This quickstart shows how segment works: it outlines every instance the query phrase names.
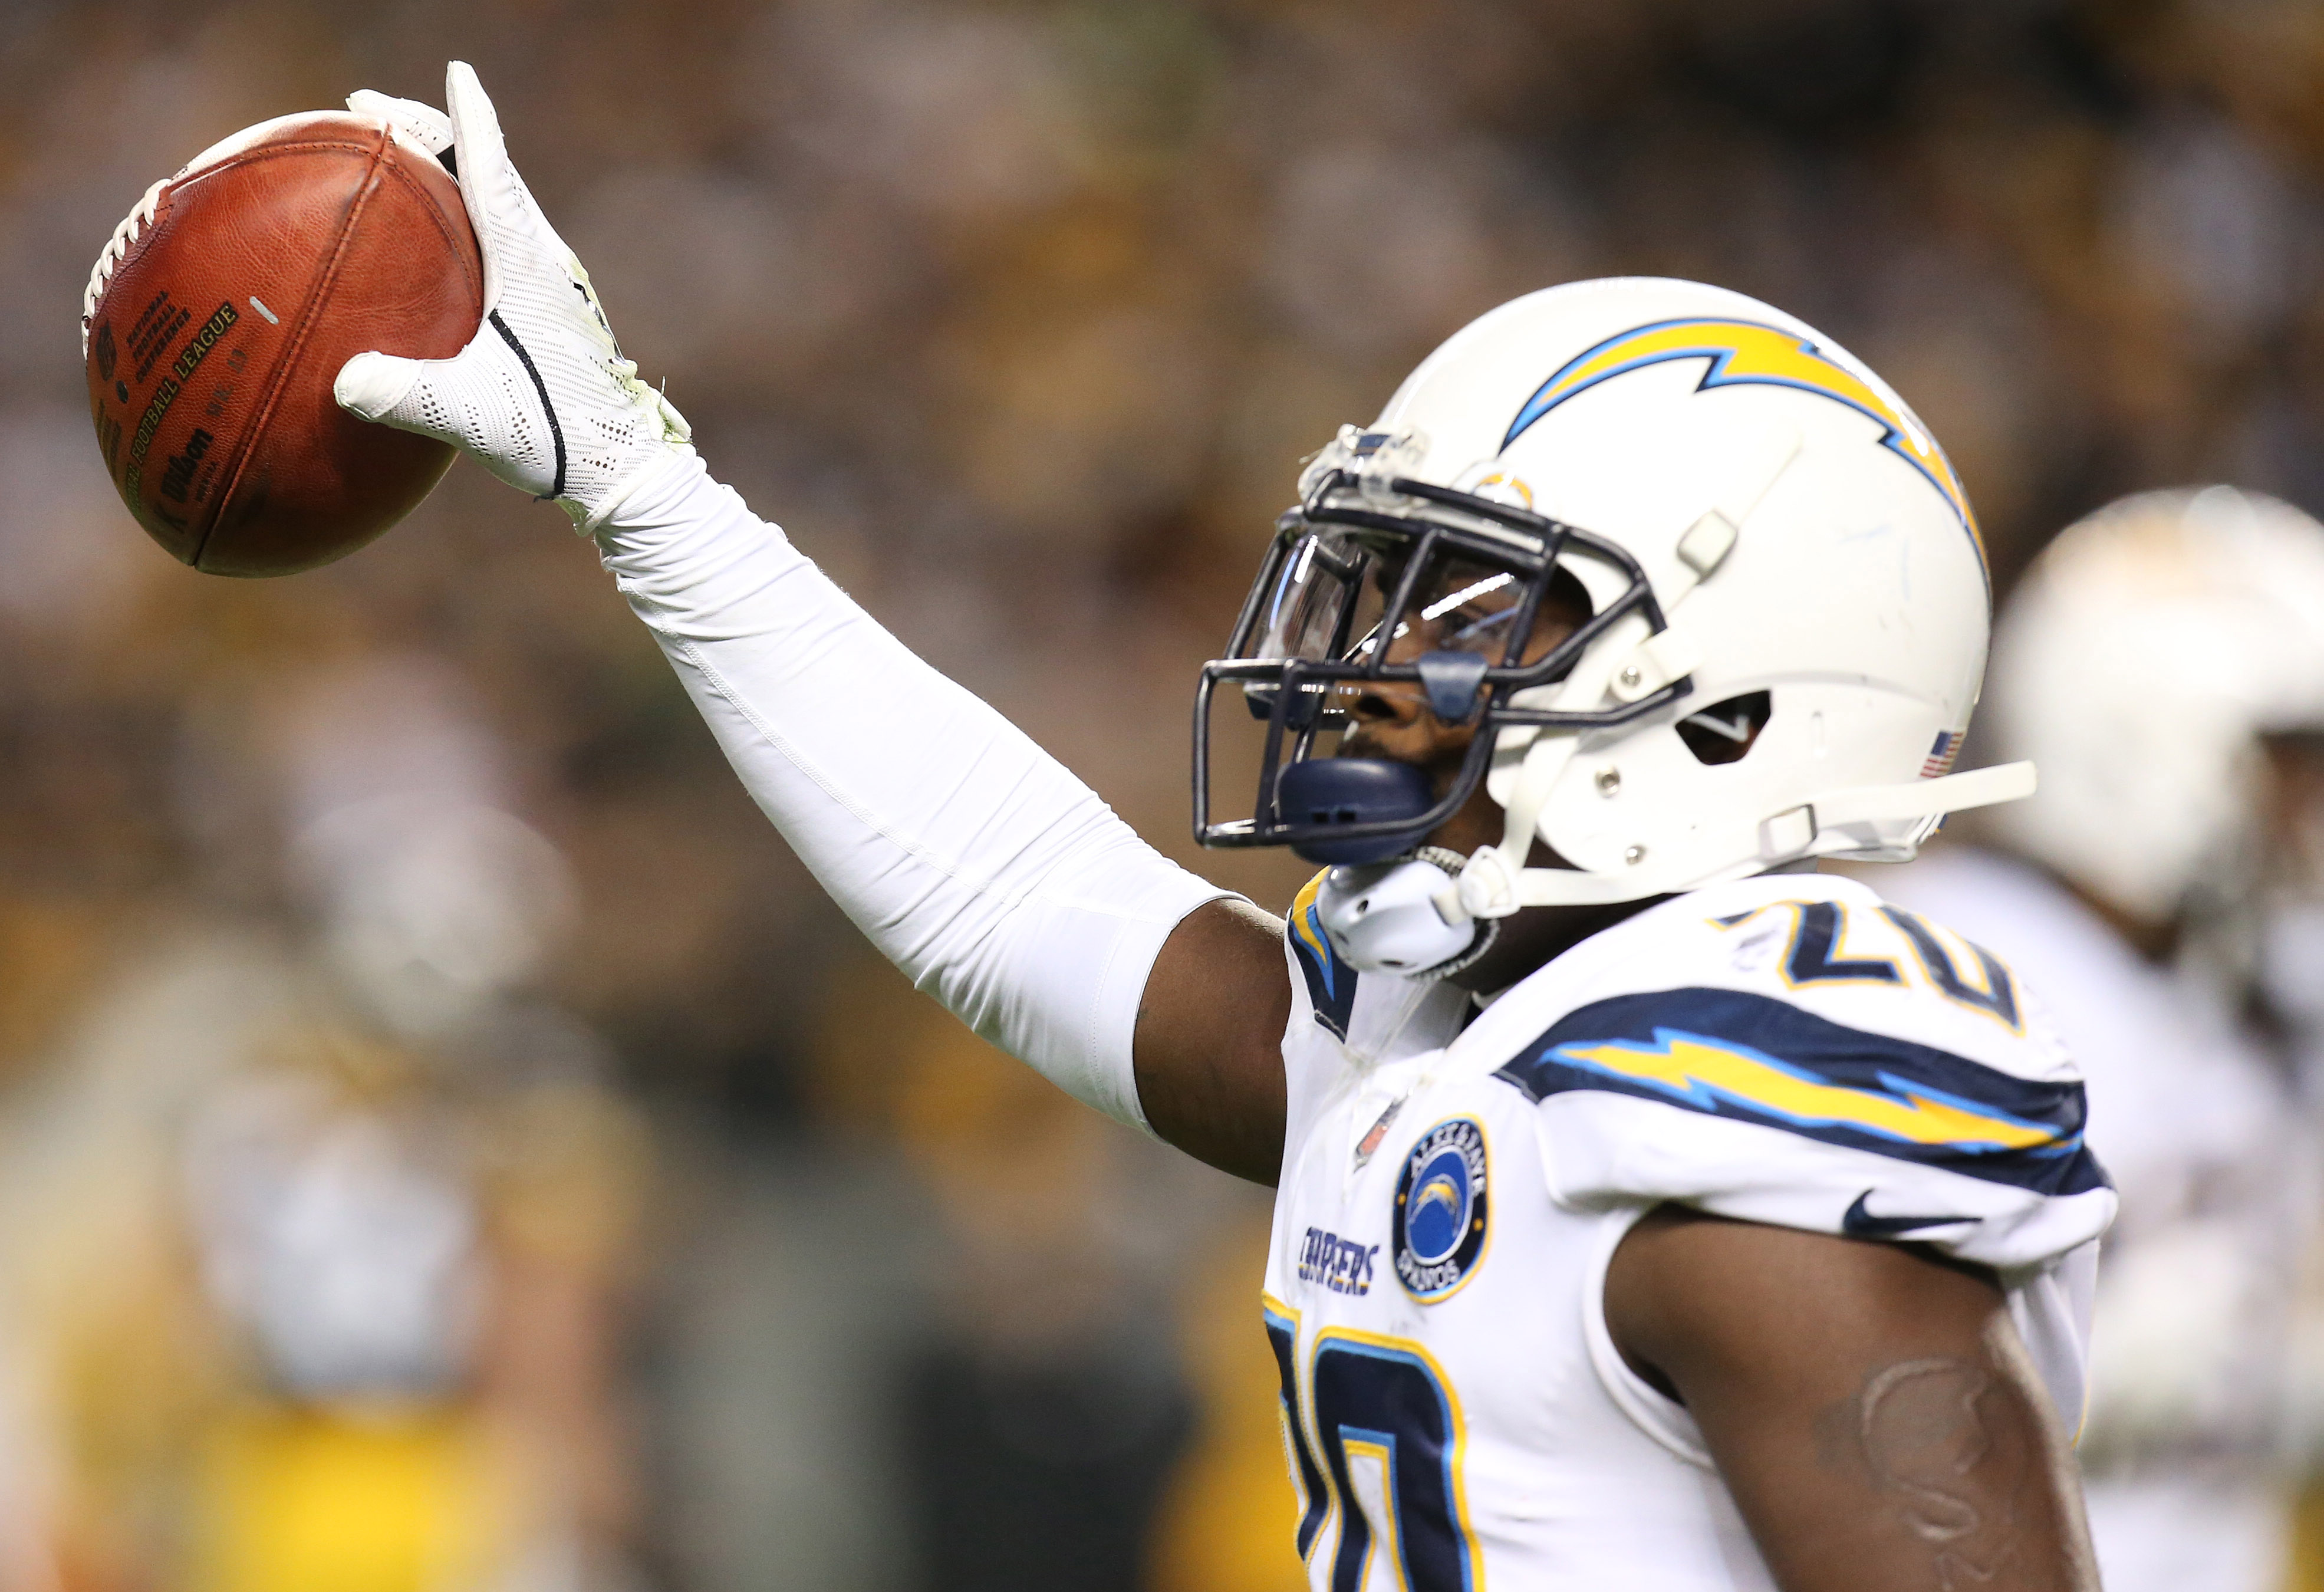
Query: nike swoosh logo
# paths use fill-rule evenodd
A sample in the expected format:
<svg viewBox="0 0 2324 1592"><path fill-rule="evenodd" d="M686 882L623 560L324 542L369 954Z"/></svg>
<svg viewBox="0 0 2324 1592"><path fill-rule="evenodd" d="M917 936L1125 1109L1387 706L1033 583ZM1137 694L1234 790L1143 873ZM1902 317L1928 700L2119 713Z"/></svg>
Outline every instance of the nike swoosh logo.
<svg viewBox="0 0 2324 1592"><path fill-rule="evenodd" d="M1870 1189L1859 1195L1844 1214L1841 1224L1843 1232L1849 1236L1869 1237L1895 1236L1935 1226L1970 1223L1979 1218L1957 1215L1906 1215L1881 1217L1869 1214L1867 1208Z"/></svg>

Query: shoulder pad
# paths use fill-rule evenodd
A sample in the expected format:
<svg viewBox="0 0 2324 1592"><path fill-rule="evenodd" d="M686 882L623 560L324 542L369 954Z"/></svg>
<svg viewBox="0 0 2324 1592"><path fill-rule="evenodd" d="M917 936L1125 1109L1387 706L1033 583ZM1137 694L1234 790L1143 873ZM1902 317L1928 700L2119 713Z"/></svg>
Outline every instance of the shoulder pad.
<svg viewBox="0 0 2324 1592"><path fill-rule="evenodd" d="M1759 1125L1827 1143L1869 1152L2044 1195L2070 1195L2107 1186L2106 1175L2084 1143L2085 1100L2080 1081L2029 1078L1925 1044L1834 1022L1787 1001L1735 989L1684 987L1619 995L1582 1006L1558 1020L1496 1074L1538 1102L1582 1090L1623 1095L1709 1115Z"/></svg>

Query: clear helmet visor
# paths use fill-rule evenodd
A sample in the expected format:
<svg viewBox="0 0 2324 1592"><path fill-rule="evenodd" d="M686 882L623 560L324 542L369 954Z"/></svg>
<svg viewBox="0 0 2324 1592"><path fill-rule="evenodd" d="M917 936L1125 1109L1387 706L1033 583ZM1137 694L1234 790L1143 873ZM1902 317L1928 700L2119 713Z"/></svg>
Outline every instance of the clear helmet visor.
<svg viewBox="0 0 2324 1592"><path fill-rule="evenodd" d="M1373 596L1371 623L1377 625L1377 588L1367 578L1375 559L1350 532L1323 529L1302 535L1281 562L1265 595L1248 657L1263 660L1291 659L1330 661L1344 657L1351 638L1363 633L1357 621L1367 593Z"/></svg>
<svg viewBox="0 0 2324 1592"><path fill-rule="evenodd" d="M1440 549L1429 553L1385 639L1381 634L1385 612L1408 574L1408 556L1370 551L1347 532L1323 530L1302 535L1286 556L1265 594L1247 656L1253 659L1368 664L1384 644L1387 662L1403 662L1428 652L1455 651L1476 653L1496 665L1516 664L1547 650L1548 635L1538 637L1542 646L1511 644L1543 628L1541 615L1525 625L1529 581L1515 569L1459 549Z"/></svg>
<svg viewBox="0 0 2324 1592"><path fill-rule="evenodd" d="M1494 668L1530 662L1545 654L1565 628L1540 612L1527 613L1535 599L1529 577L1471 551L1440 546L1414 571L1410 547L1378 550L1337 528L1317 528L1291 543L1266 587L1245 656L1256 661L1326 664L1368 672L1379 665L1410 665L1427 653L1464 653ZM1344 728L1342 712L1356 694L1377 688L1370 680L1302 680L1287 723L1295 730ZM1244 695L1254 717L1270 717L1278 687L1273 682L1246 681Z"/></svg>

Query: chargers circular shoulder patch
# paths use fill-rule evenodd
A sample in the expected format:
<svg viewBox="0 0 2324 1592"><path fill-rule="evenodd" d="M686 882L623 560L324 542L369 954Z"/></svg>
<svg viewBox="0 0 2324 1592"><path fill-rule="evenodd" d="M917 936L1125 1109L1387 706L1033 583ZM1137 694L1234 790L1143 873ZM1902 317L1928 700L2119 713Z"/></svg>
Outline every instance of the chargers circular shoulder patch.
<svg viewBox="0 0 2324 1592"><path fill-rule="evenodd" d="M1474 1119L1455 1116L1429 1127L1406 1156L1397 1183L1392 1224L1394 1268L1406 1291L1421 1303L1443 1300L1462 1286L1481 1258L1488 1236L1488 1184L1486 1144L1482 1128Z"/></svg>

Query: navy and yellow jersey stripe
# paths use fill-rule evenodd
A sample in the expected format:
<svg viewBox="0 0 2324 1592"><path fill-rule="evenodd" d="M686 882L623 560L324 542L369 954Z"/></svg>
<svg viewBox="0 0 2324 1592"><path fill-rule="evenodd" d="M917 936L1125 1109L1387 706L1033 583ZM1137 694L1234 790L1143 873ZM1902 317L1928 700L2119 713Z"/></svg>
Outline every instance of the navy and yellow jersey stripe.
<svg viewBox="0 0 2324 1592"><path fill-rule="evenodd" d="M1584 1006L1561 1019L1496 1073L1537 1103L1572 1091L1593 1090L1631 1096L1714 1116L1771 1126L1827 1143L1855 1148L2051 1196L2070 1195L2108 1186L2106 1174L2084 1143L2085 1103L2082 1085L2024 1078L1935 1048L1837 1023L1784 1001L1736 990L1694 987L1620 995Z"/></svg>
<svg viewBox="0 0 2324 1592"><path fill-rule="evenodd" d="M1335 953L1322 928L1316 903L1318 892L1328 869L1314 875L1296 896L1286 921L1286 939L1305 977L1316 1023L1344 1043L1351 1014L1358 974Z"/></svg>

